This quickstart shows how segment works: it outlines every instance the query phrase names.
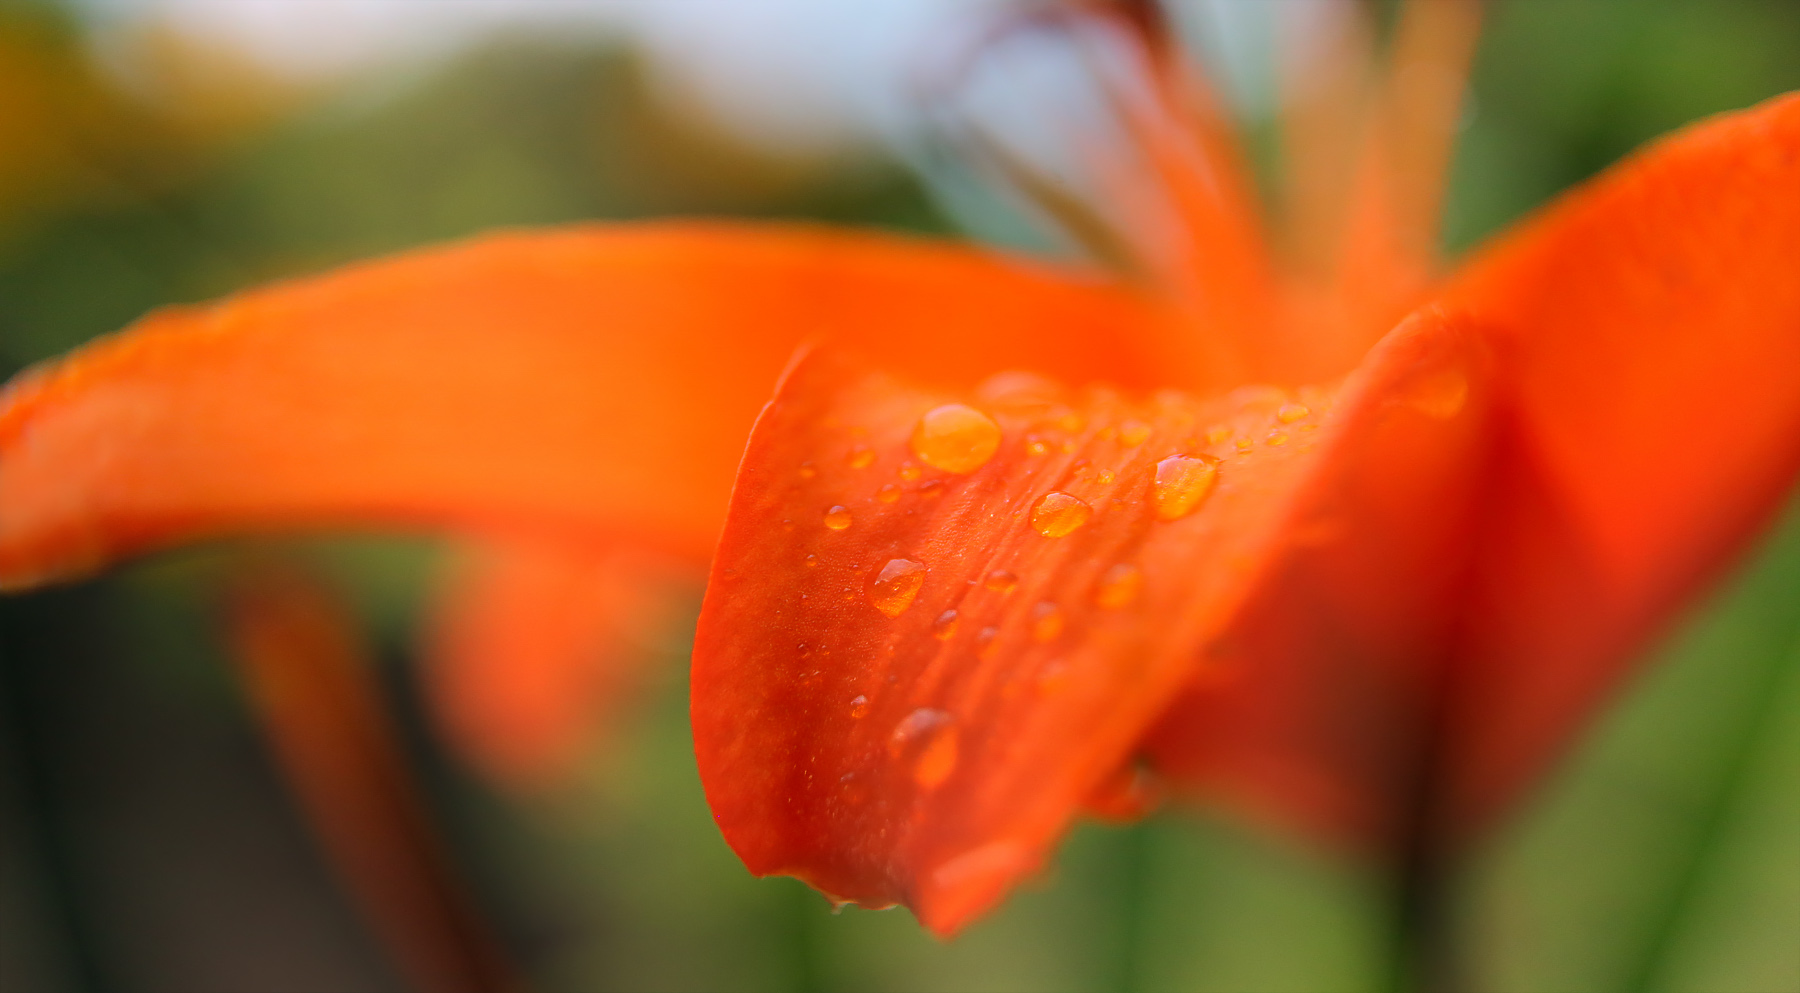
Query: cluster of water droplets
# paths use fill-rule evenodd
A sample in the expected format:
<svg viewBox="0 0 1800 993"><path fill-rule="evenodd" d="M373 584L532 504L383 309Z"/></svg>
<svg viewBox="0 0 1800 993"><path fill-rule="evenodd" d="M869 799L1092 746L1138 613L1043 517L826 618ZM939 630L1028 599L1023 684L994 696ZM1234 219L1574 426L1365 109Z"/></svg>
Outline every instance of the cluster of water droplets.
<svg viewBox="0 0 1800 993"><path fill-rule="evenodd" d="M1152 407L1148 419L1125 417L1085 435L1087 418L1053 401L1051 390L1034 381L1025 385L1039 393L1008 411L996 404L999 416L1034 407L1036 430L1022 431L1016 442L1030 459L1090 450L1122 460L1115 468L1101 468L1079 458L1068 468L1069 480L1041 493L1021 515L1042 539L1061 540L1090 527L1101 515L1097 497L1110 497L1110 504L1147 506L1157 523L1177 522L1198 513L1215 493L1228 463L1260 448L1283 449L1297 434L1317 430L1321 396L1295 398L1264 388L1239 392L1226 414L1201 430L1195 428L1192 400L1163 399L1164 410L1185 403L1182 417L1164 418ZM1006 444L1007 433L993 414L959 402L932 407L915 422L893 481L883 482L872 491L875 504L896 505L908 490L927 498L943 493L946 478L926 478L932 469L951 477L971 475L989 464ZM919 706L901 717L887 738L887 751L921 789L937 789L957 767L959 744L955 718L948 710ZM869 575L862 594L867 603L886 618L897 619L911 610L931 573L927 564L911 557L891 557ZM1092 606L1108 612L1129 609L1141 599L1147 581L1140 565L1120 560L1099 573L1091 591ZM957 606L940 612L928 626L934 639L950 644L963 633L976 658L987 659L1001 643L1002 627L987 624L968 634ZM1069 614L1055 599L1041 599L1021 611L1022 636L1030 645L1049 646L1064 635ZM1002 598L1021 586L1018 575L998 567L970 583ZM1054 692L1068 676L1068 663L1055 657L1036 674L1039 692ZM845 532L856 523L856 514L847 504L832 504L822 511L824 529ZM880 454L859 439L843 457L851 470L868 470ZM848 703L849 717L860 722L872 712L870 696L858 693ZM1161 434L1165 453L1146 469L1142 449ZM1149 490L1135 500L1115 495L1122 480ZM819 468L809 460L797 469L800 480L817 478ZM817 566L818 555L807 554L805 565Z"/></svg>

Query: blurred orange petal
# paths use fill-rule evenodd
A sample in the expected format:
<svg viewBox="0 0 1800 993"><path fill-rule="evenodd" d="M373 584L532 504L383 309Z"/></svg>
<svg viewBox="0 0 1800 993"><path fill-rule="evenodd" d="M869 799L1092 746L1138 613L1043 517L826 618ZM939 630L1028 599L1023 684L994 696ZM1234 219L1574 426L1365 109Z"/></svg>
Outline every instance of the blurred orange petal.
<svg viewBox="0 0 1800 993"><path fill-rule="evenodd" d="M501 539L464 539L436 600L425 637L430 694L449 739L475 767L503 786L534 790L567 778L643 680L642 665L655 653L646 645L666 620L667 595L682 574L674 562L630 548Z"/></svg>
<svg viewBox="0 0 1800 993"><path fill-rule="evenodd" d="M1170 331L1158 312L1117 288L976 250L804 227L669 223L497 235L248 292L212 306L160 311L126 332L20 376L0 397L0 583L16 585L80 571L126 554L204 537L272 528L372 526L582 534L593 540L620 537L700 561L711 549L745 433L794 344L809 337L846 340L928 382L966 381L1004 363L1140 383Z"/></svg>

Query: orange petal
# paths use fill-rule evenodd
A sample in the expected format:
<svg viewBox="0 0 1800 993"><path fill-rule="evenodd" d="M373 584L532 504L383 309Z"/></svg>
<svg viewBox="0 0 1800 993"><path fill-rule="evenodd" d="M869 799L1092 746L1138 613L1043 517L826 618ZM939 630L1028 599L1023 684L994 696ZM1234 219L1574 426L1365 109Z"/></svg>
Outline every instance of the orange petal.
<svg viewBox="0 0 1800 993"><path fill-rule="evenodd" d="M1468 826L1489 821L1536 776L1674 611L1720 572L1773 515L1800 475L1800 95L1791 95L1680 132L1579 190L1477 259L1453 286L1448 298L1492 330L1513 393L1511 435L1495 477L1495 519L1489 524L1466 649L1472 704L1463 718L1461 821Z"/></svg>
<svg viewBox="0 0 1800 993"><path fill-rule="evenodd" d="M668 591L679 573L668 560L627 549L517 540L466 541L437 600L426 638L431 665L429 688L449 738L473 764L502 786L531 789L553 785L570 774L619 704L641 682L640 667L652 651L645 645L665 619Z"/></svg>
<svg viewBox="0 0 1800 993"><path fill-rule="evenodd" d="M1292 534L1299 497L1329 483L1314 479L1360 427L1421 418L1414 406L1389 400L1426 360L1436 333L1401 332L1338 397L1316 390L1299 401L1275 388L1253 388L1205 401L1167 393L1140 402L1099 387L1066 396L1047 383L1008 375L970 396L918 391L819 353L800 360L759 422L746 455L702 612L693 668L693 717L700 768L720 829L754 873L796 875L836 898L877 905L903 901L940 935L956 931L1036 867L1085 801L1112 811L1119 790L1108 787L1148 727L1187 681ZM988 462L965 472L930 468L934 419L972 431L970 418L926 418L945 404L968 405L998 426L1002 440ZM1410 451L1398 450L1378 464L1406 474Z"/></svg>
<svg viewBox="0 0 1800 993"><path fill-rule="evenodd" d="M1377 384L1354 426L1345 428L1295 501L1281 547L1244 606L1211 648L1215 669L1200 674L1165 714L1144 745L1154 767L1179 787L1258 819L1361 853L1393 851L1428 786L1445 673L1467 584L1471 533L1481 519L1492 426L1492 360L1471 324L1428 309L1412 317L1378 346L1357 376Z"/></svg>
<svg viewBox="0 0 1800 993"><path fill-rule="evenodd" d="M340 877L407 977L421 990L448 993L517 988L452 874L412 782L369 669L370 660L344 605L310 576L293 568L265 564L242 573L231 593L228 627L232 649L281 765Z"/></svg>
<svg viewBox="0 0 1800 993"><path fill-rule="evenodd" d="M368 525L505 530L570 529L637 540L698 559L709 553L746 432L793 345L809 337L842 338L929 381L958 383L1011 360L1061 375L1089 369L1127 382L1143 379L1159 316L1120 290L972 249L802 228L676 222L498 235L249 292L213 306L160 311L126 333L20 377L0 398L0 583L19 584L82 569L128 553L209 535L275 527Z"/></svg>

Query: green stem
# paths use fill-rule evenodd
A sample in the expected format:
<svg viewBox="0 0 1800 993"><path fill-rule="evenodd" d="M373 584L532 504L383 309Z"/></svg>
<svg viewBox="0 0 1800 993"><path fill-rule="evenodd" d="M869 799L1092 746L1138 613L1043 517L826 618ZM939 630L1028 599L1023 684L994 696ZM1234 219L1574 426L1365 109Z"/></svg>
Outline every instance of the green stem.
<svg viewBox="0 0 1800 993"><path fill-rule="evenodd" d="M1642 993L1662 987L1698 895L1727 849L1733 814L1741 810L1753 790L1756 761L1768 739L1776 732L1782 702L1788 698L1789 680L1800 679L1800 641L1785 659L1771 666L1762 683L1754 688L1754 702L1724 762L1724 772L1694 831L1694 842L1683 864L1678 868L1654 919L1648 940L1623 988L1634 993Z"/></svg>

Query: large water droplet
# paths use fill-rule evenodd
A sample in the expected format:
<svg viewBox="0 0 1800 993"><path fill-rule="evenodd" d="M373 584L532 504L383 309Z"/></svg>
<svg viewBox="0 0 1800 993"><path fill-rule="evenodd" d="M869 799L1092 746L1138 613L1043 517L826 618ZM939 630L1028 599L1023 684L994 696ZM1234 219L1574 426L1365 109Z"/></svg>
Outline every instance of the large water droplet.
<svg viewBox="0 0 1800 993"><path fill-rule="evenodd" d="M1042 601L1034 606L1032 613L1031 631L1033 639L1039 642L1047 642L1056 638L1064 630L1065 618L1060 606L1051 601Z"/></svg>
<svg viewBox="0 0 1800 993"><path fill-rule="evenodd" d="M932 789L942 784L954 770L958 757L957 737L953 717L947 712L936 708L922 707L911 712L895 726L887 745L890 756L900 762L911 762L914 781L922 788Z"/></svg>
<svg viewBox="0 0 1800 993"><path fill-rule="evenodd" d="M1012 572L1002 569L997 569L988 573L984 581L984 585L988 590L1004 594L1012 591L1018 584L1018 577Z"/></svg>
<svg viewBox="0 0 1800 993"><path fill-rule="evenodd" d="M850 701L849 712L851 718L859 720L867 715L870 705L867 697L859 694Z"/></svg>
<svg viewBox="0 0 1800 993"><path fill-rule="evenodd" d="M995 422L980 411L962 404L947 404L928 411L921 418L912 436L911 446L915 454L929 466L953 473L964 474L977 470L991 459L1000 446L1001 430Z"/></svg>
<svg viewBox="0 0 1800 993"><path fill-rule="evenodd" d="M1058 491L1051 491L1043 496L1032 510L1031 521L1033 528L1041 535L1052 538L1064 537L1088 523L1092 515L1092 509L1087 503L1069 494Z"/></svg>
<svg viewBox="0 0 1800 993"><path fill-rule="evenodd" d="M1128 563L1117 563L1104 572L1095 591L1095 601L1098 606L1107 609L1121 609L1135 601L1142 590L1143 578L1141 570L1135 565Z"/></svg>
<svg viewBox="0 0 1800 993"><path fill-rule="evenodd" d="M953 636L958 625L958 612L953 609L944 611L932 624L932 635L939 640L948 640Z"/></svg>
<svg viewBox="0 0 1800 993"><path fill-rule="evenodd" d="M1173 455L1157 463L1153 489L1157 517L1164 521L1173 521L1189 515L1198 508L1212 491L1217 480L1217 459L1210 456Z"/></svg>
<svg viewBox="0 0 1800 993"><path fill-rule="evenodd" d="M868 594L869 602L879 611L890 618L898 616L909 608L923 584L927 570L923 564L910 559L899 558L888 561L870 583Z"/></svg>
<svg viewBox="0 0 1800 993"><path fill-rule="evenodd" d="M842 505L836 505L827 510L823 519L824 524L827 528L840 531L848 528L852 522L852 517L850 511Z"/></svg>

